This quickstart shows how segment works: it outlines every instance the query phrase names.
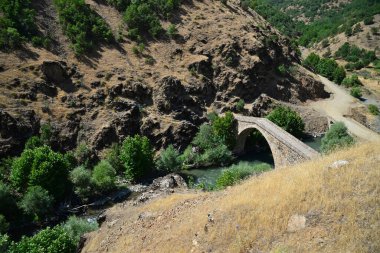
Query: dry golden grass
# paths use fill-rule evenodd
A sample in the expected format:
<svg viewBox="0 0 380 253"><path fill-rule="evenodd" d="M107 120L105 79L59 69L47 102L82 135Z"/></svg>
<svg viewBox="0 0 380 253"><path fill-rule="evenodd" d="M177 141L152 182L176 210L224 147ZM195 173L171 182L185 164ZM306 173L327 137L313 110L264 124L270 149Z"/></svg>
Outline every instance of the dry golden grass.
<svg viewBox="0 0 380 253"><path fill-rule="evenodd" d="M221 192L175 194L137 207L120 205L109 210L106 222L99 231L90 234L83 252L147 252L380 252L380 143L368 143L315 160L291 167L272 171ZM295 232L287 232L288 220L294 214L306 215L307 220L305 228ZM336 169L327 168L331 163L344 158L351 163L347 166ZM208 222L208 213L212 216L214 222Z"/></svg>

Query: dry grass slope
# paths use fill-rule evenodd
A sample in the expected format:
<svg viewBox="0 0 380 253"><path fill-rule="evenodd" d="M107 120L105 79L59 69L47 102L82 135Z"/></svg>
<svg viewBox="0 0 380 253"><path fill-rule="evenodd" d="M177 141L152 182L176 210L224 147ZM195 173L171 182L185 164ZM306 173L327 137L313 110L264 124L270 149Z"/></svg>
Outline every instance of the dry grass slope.
<svg viewBox="0 0 380 253"><path fill-rule="evenodd" d="M380 143L368 143L315 160L291 167L266 173L222 192L210 193L190 193L176 194L138 206L132 206L127 204L116 206L108 211L107 220L98 231L90 234L83 252L294 252L380 252L380 151ZM304 215L306 219L306 228L293 232L288 232L288 220L294 214ZM347 166L336 169L328 169L329 164L340 159L346 159L350 162Z"/></svg>

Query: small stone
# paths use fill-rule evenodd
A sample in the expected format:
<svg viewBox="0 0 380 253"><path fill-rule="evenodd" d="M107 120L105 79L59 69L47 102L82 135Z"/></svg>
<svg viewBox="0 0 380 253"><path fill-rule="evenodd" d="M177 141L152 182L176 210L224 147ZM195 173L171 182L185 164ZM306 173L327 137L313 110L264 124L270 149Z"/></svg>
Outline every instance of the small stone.
<svg viewBox="0 0 380 253"><path fill-rule="evenodd" d="M290 232L295 232L305 228L306 226L306 218L305 216L296 214L291 216L288 222L288 227L287 231Z"/></svg>
<svg viewBox="0 0 380 253"><path fill-rule="evenodd" d="M343 167L349 164L350 163L346 160L340 160L336 161L329 166L328 168L333 169L335 169Z"/></svg>

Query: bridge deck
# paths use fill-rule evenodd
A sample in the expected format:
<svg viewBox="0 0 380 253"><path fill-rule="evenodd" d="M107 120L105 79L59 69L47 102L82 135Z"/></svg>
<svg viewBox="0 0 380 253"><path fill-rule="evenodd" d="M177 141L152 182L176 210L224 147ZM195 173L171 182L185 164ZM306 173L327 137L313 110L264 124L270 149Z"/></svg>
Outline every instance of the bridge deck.
<svg viewBox="0 0 380 253"><path fill-rule="evenodd" d="M283 143L291 149L302 155L306 158L310 158L319 156L319 153L295 137L278 126L272 122L265 118L251 117L246 116L234 115L235 119L240 122L251 123L257 125L266 131L275 138Z"/></svg>

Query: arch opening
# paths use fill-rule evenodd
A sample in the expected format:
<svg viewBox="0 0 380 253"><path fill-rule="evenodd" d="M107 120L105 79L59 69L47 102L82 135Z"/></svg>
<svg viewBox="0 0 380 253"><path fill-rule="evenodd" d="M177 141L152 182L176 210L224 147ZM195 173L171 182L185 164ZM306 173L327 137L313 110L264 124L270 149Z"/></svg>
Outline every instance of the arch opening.
<svg viewBox="0 0 380 253"><path fill-rule="evenodd" d="M254 127L250 127L245 129L238 134L237 141L237 145L235 151L239 158L243 160L256 160L264 162L273 165L275 164L272 149L267 139L260 130Z"/></svg>

